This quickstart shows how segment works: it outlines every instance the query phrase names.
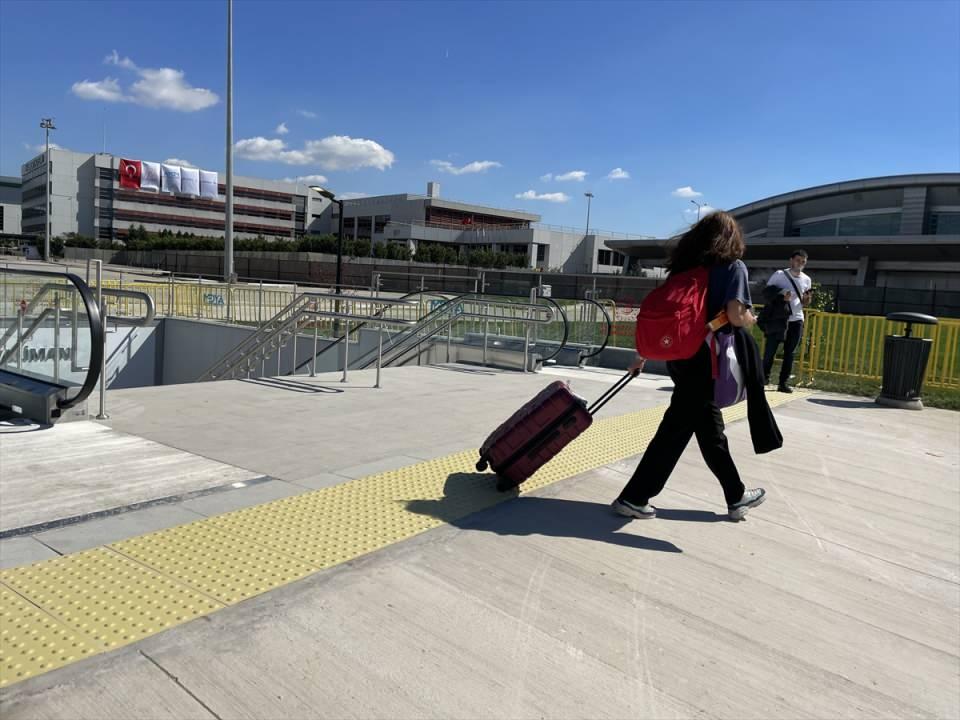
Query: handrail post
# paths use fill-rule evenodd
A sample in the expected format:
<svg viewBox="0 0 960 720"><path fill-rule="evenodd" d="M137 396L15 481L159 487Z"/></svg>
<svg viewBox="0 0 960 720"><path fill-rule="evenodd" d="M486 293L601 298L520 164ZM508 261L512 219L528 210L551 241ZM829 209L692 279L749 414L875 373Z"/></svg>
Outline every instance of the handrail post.
<svg viewBox="0 0 960 720"><path fill-rule="evenodd" d="M17 350L17 368L18 370L22 369L22 361L23 349L22 345L23 327L23 323L25 308L19 305L17 313L17 342L15 346Z"/></svg>
<svg viewBox="0 0 960 720"><path fill-rule="evenodd" d="M54 299L55 317L54 352L54 378L55 382L59 383L60 377L60 333L61 311L60 296L57 292Z"/></svg>
<svg viewBox="0 0 960 720"><path fill-rule="evenodd" d="M316 361L318 349L318 321L316 317L313 318L314 332L314 336L313 355L311 365L311 377L316 377ZM317 306L316 300L313 303L313 309L316 310Z"/></svg>
<svg viewBox="0 0 960 720"><path fill-rule="evenodd" d="M376 371L376 379L375 388L380 388L380 383L382 360L383 336L383 323L381 322L379 326L378 339L378 353Z"/></svg>
<svg viewBox="0 0 960 720"><path fill-rule="evenodd" d="M107 311L106 304L103 298L102 277L102 260L94 260L97 283L97 304L100 309L101 319L103 326L103 350L101 360L100 379L99 402L99 412L95 419L101 420L110 418L105 409L106 374L107 342Z"/></svg>
<svg viewBox="0 0 960 720"><path fill-rule="evenodd" d="M258 300L257 321L258 326L262 324L263 295L263 283L262 278L259 282Z"/></svg>
<svg viewBox="0 0 960 720"><path fill-rule="evenodd" d="M293 334L292 353L293 357L292 362L292 375L296 376L297 364L297 341L298 331L299 315L297 312L294 316L298 319L293 324Z"/></svg>
<svg viewBox="0 0 960 720"><path fill-rule="evenodd" d="M201 318L202 291L202 276L198 274L197 297L197 318Z"/></svg>
<svg viewBox="0 0 960 720"><path fill-rule="evenodd" d="M484 366L487 366L487 347L488 341L489 319L489 303L485 304L484 317L484 325L483 348L482 361Z"/></svg>
<svg viewBox="0 0 960 720"><path fill-rule="evenodd" d="M350 330L349 325L349 321L346 322L346 331L344 336L344 349L343 358L344 356L343 374L341 380L342 384L347 382L349 355L349 336Z"/></svg>

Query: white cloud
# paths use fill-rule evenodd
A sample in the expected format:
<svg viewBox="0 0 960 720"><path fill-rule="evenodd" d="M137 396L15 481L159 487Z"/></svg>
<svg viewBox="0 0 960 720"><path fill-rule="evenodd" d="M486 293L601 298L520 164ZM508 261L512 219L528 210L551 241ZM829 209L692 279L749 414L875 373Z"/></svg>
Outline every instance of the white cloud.
<svg viewBox="0 0 960 720"><path fill-rule="evenodd" d="M46 148L45 144L40 144L34 145L24 142L24 148L33 152L37 153L41 153L45 152ZM49 149L63 149L59 145L53 142L49 142Z"/></svg>
<svg viewBox="0 0 960 720"><path fill-rule="evenodd" d="M540 175L540 180L544 182L550 182L553 178L553 177L552 173L547 173L541 176Z"/></svg>
<svg viewBox="0 0 960 720"><path fill-rule="evenodd" d="M136 70L138 69L134 62L127 57L121 59L117 51L113 50L110 55L105 57L103 63L114 65L131 70Z"/></svg>
<svg viewBox="0 0 960 720"><path fill-rule="evenodd" d="M610 171L606 177L606 179L611 180L623 180L630 179L630 173L619 167L617 167Z"/></svg>
<svg viewBox="0 0 960 720"><path fill-rule="evenodd" d="M109 77L99 81L93 81L85 80L74 83L71 88L73 94L85 100L98 100L108 102L125 102L130 100L125 96L119 85L118 80Z"/></svg>
<svg viewBox="0 0 960 720"><path fill-rule="evenodd" d="M317 114L311 111L301 109L296 112L301 116L307 118L313 119L317 118Z"/></svg>
<svg viewBox="0 0 960 720"><path fill-rule="evenodd" d="M170 68L140 68L127 57L121 58L115 50L104 59L105 63L136 73L140 77L125 92L116 78L108 77L99 81L84 80L74 83L71 89L74 94L82 99L110 102L128 102L147 107L171 109L186 112L198 111L219 103L218 95L207 89L193 87L185 81L183 71Z"/></svg>
<svg viewBox="0 0 960 720"><path fill-rule="evenodd" d="M306 143L306 150L315 161L325 170L350 170L366 167L371 167L381 170L391 167L395 159L394 154L373 140L334 135Z"/></svg>
<svg viewBox="0 0 960 720"><path fill-rule="evenodd" d="M570 198L569 196L561 192L557 193L550 193L538 194L533 190L529 190L522 193L515 194L515 198L519 199L534 200L540 200L557 203L569 202Z"/></svg>
<svg viewBox="0 0 960 720"><path fill-rule="evenodd" d="M501 167L501 163L494 161L475 161L467 164L461 167L457 167L448 161L432 160L431 164L438 168L440 171L455 175L471 174L484 172L490 168Z"/></svg>
<svg viewBox="0 0 960 720"><path fill-rule="evenodd" d="M583 182L588 173L581 170L575 170L553 177L557 181L572 181Z"/></svg>
<svg viewBox="0 0 960 720"><path fill-rule="evenodd" d="M311 184L324 185L328 182L328 178L325 176L316 174L302 176L282 178L282 182L292 183Z"/></svg>
<svg viewBox="0 0 960 720"><path fill-rule="evenodd" d="M177 165L190 168L198 167L190 162L186 160L177 158L168 158L163 161L164 164L173 165Z"/></svg>
<svg viewBox="0 0 960 720"><path fill-rule="evenodd" d="M708 205L703 205L698 208L694 207L684 211L686 216L692 221L696 221L699 211L699 217L703 217L718 209Z"/></svg>
<svg viewBox="0 0 960 720"><path fill-rule="evenodd" d="M275 133L279 135L284 135L289 133L289 130L286 125L285 122L281 122L275 130Z"/></svg>
<svg viewBox="0 0 960 720"><path fill-rule="evenodd" d="M346 136L331 136L318 140L308 140L302 150L288 149L286 143L279 138L270 139L257 137L239 140L235 145L235 151L238 157L252 160L280 162L291 165L302 165L315 164L325 170L351 170L367 167L371 167L383 170L391 167L395 159L393 153L374 141Z"/></svg>
<svg viewBox="0 0 960 720"><path fill-rule="evenodd" d="M672 191L671 196L688 199L702 196L702 193L696 191L690 186L684 186Z"/></svg>

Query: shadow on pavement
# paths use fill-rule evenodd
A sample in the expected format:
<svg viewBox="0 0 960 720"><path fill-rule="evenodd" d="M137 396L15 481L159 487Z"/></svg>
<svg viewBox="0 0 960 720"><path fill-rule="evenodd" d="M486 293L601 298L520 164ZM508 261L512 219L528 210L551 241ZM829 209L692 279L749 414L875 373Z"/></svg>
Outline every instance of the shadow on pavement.
<svg viewBox="0 0 960 720"><path fill-rule="evenodd" d="M340 393L345 392L341 389L317 385L313 385L296 381L277 378L270 378L262 377L258 378L241 379L240 381L300 393Z"/></svg>
<svg viewBox="0 0 960 720"><path fill-rule="evenodd" d="M524 496L519 498L516 489L511 493L500 493L494 488L495 476L489 473L453 473L447 479L444 489L444 497L439 500L415 500L407 502L407 509L411 512L432 516L456 527L499 534L520 536L537 535L578 538L645 550L679 553L683 551L671 542L618 531L631 522L643 523L648 521L636 521L614 514L608 505L556 498ZM506 498L513 498L508 502L501 502Z"/></svg>
<svg viewBox="0 0 960 720"><path fill-rule="evenodd" d="M721 515L710 511L675 509L666 509L657 507L657 520L679 521L692 522L716 522L727 521L728 517L726 514Z"/></svg>
<svg viewBox="0 0 960 720"><path fill-rule="evenodd" d="M887 409L873 401L865 400L843 400L816 398L809 398L807 401L811 403L830 407L843 408L870 408Z"/></svg>

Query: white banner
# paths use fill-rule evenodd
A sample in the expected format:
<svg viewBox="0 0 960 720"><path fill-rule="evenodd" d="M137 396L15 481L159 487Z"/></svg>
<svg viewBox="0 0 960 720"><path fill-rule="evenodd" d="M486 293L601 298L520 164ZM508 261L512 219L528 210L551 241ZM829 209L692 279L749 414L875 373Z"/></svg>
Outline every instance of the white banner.
<svg viewBox="0 0 960 720"><path fill-rule="evenodd" d="M162 192L177 193L181 192L181 170L180 166L162 164Z"/></svg>
<svg viewBox="0 0 960 720"><path fill-rule="evenodd" d="M181 188L180 192L185 195L198 196L200 192L199 169L193 168L181 167L180 171L181 179Z"/></svg>
<svg viewBox="0 0 960 720"><path fill-rule="evenodd" d="M200 179L200 194L201 198L210 199L216 199L219 197L218 182L218 175L216 172L201 170L199 171Z"/></svg>
<svg viewBox="0 0 960 720"><path fill-rule="evenodd" d="M160 163L154 162L142 161L142 168L140 189L154 191L156 192L160 190Z"/></svg>

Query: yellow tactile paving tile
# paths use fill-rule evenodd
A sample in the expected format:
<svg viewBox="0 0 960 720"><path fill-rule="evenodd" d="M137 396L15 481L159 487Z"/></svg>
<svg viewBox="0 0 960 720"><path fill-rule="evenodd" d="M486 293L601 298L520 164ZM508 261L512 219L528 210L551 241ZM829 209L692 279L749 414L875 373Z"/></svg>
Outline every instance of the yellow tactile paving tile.
<svg viewBox="0 0 960 720"><path fill-rule="evenodd" d="M199 521L110 544L109 548L155 570L163 575L228 605L291 582L315 571L313 567L244 539L241 533L229 534L220 532L207 521Z"/></svg>
<svg viewBox="0 0 960 720"><path fill-rule="evenodd" d="M0 670L0 687L44 673L70 663L94 652L84 634L70 629L28 602L4 585L0 585Z"/></svg>
<svg viewBox="0 0 960 720"><path fill-rule="evenodd" d="M84 639L92 654L117 648L221 608L223 604L107 548L91 550L4 571L0 575L0 582L58 621L59 625ZM8 617L5 597L0 612L5 624L0 631L6 631L9 622L16 624L18 618ZM0 684L9 682L5 670L10 661L5 654L0 660Z"/></svg>
<svg viewBox="0 0 960 720"><path fill-rule="evenodd" d="M328 568L492 506L514 496L496 492L492 473L476 473L477 450L470 450L133 538L92 550L0 572L0 686L8 685L85 657L110 650ZM654 434L666 407L659 407L599 420L521 487L525 493L642 452ZM800 390L793 395L769 394L771 407L808 395ZM726 423L746 417L745 403L724 411Z"/></svg>

